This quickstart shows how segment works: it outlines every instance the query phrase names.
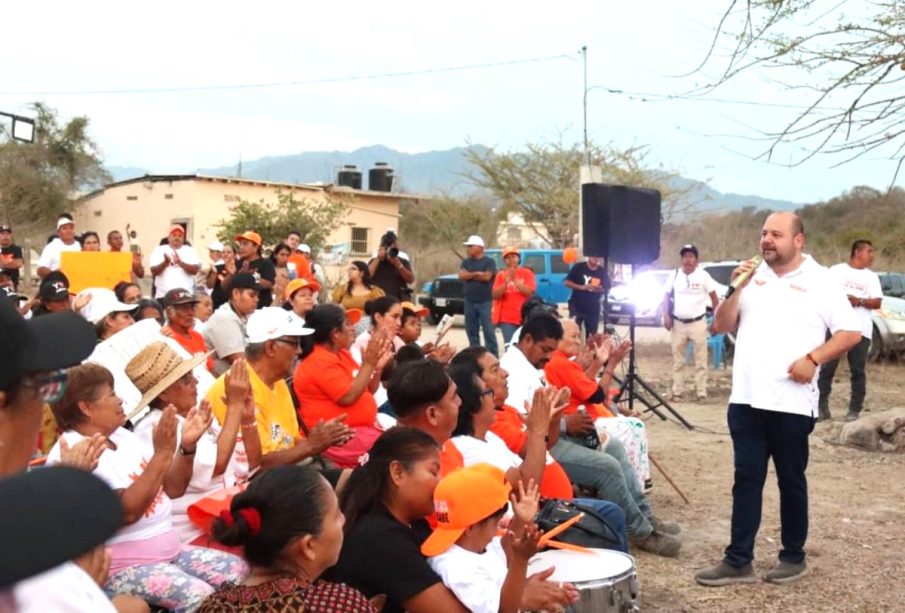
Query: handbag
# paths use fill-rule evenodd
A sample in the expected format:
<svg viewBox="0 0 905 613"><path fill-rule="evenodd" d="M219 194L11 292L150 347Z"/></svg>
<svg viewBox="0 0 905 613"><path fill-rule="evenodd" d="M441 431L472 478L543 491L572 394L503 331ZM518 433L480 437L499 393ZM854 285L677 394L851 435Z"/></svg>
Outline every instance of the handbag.
<svg viewBox="0 0 905 613"><path fill-rule="evenodd" d="M548 532L557 526L582 513L583 518L555 537L555 540L589 548L609 549L623 552L627 551L627 545L618 531L608 523L606 519L597 513L593 508L562 499L547 499L543 503L535 518L535 522L544 532Z"/></svg>

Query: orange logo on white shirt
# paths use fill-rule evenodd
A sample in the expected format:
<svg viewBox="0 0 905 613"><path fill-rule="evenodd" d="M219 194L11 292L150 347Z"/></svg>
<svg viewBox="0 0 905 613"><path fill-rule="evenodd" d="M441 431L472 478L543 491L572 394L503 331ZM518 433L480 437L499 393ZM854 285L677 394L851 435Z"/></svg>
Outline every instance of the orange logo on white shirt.
<svg viewBox="0 0 905 613"><path fill-rule="evenodd" d="M146 518L150 517L155 513L156 508L162 501L164 493L162 486L158 491L155 497L142 516ZM141 476L140 473L132 473L128 476L134 483ZM143 459L140 464L141 471L144 472L148 465L148 460Z"/></svg>

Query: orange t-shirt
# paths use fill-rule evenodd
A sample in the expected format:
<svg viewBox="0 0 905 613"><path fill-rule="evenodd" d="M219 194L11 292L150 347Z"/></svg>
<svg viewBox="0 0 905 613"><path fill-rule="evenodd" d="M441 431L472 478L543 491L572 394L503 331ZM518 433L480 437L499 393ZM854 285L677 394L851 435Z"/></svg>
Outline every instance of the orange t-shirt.
<svg viewBox="0 0 905 613"><path fill-rule="evenodd" d="M377 415L377 404L371 392L366 389L351 405L341 406L337 402L349 389L360 367L347 349L341 349L337 354L320 345L315 345L313 352L299 363L293 377L293 387L299 403L299 414L309 430L320 421L334 418L344 413L347 414L346 424L350 426L373 426Z"/></svg>
<svg viewBox="0 0 905 613"><path fill-rule="evenodd" d="M187 337L173 329L169 328L172 333L172 338L178 342L181 346L193 356L199 353L206 353L209 351L202 335L194 330L189 330ZM213 367L213 358L209 357L206 362L207 369L211 371Z"/></svg>
<svg viewBox="0 0 905 613"><path fill-rule="evenodd" d="M513 453L520 455L528 436L521 416L516 409L505 404L501 410L497 411L495 421L490 430L502 439ZM570 480L561 465L548 454L540 486L540 494L546 498L558 498L568 500L573 499L573 490Z"/></svg>
<svg viewBox="0 0 905 613"><path fill-rule="evenodd" d="M518 290L513 283L508 282L509 274L507 268L497 273L493 286L493 290L506 285L503 297L493 300L492 320L494 324L505 323L516 325L521 325L521 309L528 297ZM536 281L534 273L528 268L518 267L516 271L516 279L536 292Z"/></svg>
<svg viewBox="0 0 905 613"><path fill-rule="evenodd" d="M311 280L313 278L310 264L306 256L305 256L300 253L294 253L288 257L288 262L295 264L296 278L301 278Z"/></svg>
<svg viewBox="0 0 905 613"><path fill-rule="evenodd" d="M558 387L568 387L571 393L568 406L562 413L567 414L573 414L578 411L578 406L584 404L591 416L606 417L614 417L604 404L587 404L586 400L593 395L599 387L598 383L586 375L579 364L567 357L562 351L556 350L545 367L545 374L548 384Z"/></svg>

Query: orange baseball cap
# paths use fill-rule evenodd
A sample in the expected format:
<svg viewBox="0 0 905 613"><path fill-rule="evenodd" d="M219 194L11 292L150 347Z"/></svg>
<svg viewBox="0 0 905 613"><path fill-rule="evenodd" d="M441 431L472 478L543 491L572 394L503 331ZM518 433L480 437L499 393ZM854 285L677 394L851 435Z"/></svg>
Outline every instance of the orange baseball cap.
<svg viewBox="0 0 905 613"><path fill-rule="evenodd" d="M421 546L422 554L429 557L438 555L449 549L462 535L468 528L489 517L499 510L508 502L511 489L502 470L487 463L479 463L451 472L437 484L434 494L435 515L437 519L437 527Z"/></svg>
<svg viewBox="0 0 905 613"><path fill-rule="evenodd" d="M315 294L320 291L321 287L316 281L303 278L300 278L290 281L285 290L285 300L291 300L294 293L299 290L304 288L308 288Z"/></svg>
<svg viewBox="0 0 905 613"><path fill-rule="evenodd" d="M517 247L512 246L508 246L503 249L502 256L505 259L509 255L514 254L520 257L520 253Z"/></svg>
<svg viewBox="0 0 905 613"><path fill-rule="evenodd" d="M169 230L168 235L178 232L184 236L185 235L185 231L184 227L178 224L173 224Z"/></svg>
<svg viewBox="0 0 905 613"><path fill-rule="evenodd" d="M346 318L349 322L353 324L357 324L363 317L364 313L361 309L355 308L346 309Z"/></svg>
<svg viewBox="0 0 905 613"><path fill-rule="evenodd" d="M401 305L403 309L407 309L414 312L418 317L426 317L430 311L425 307L418 307L413 303L409 301L402 301Z"/></svg>
<svg viewBox="0 0 905 613"><path fill-rule="evenodd" d="M235 239L236 241L243 240L247 240L252 242L258 246L262 246L262 240L261 236L257 233L252 231L247 231L243 233L236 236Z"/></svg>

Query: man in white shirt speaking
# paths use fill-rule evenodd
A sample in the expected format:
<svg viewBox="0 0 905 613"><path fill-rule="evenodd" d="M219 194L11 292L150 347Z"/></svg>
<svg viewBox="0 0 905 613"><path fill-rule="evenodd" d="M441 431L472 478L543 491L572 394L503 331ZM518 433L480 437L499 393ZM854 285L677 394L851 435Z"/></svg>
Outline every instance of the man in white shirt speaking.
<svg viewBox="0 0 905 613"><path fill-rule="evenodd" d="M850 369L851 385L851 393L846 421L855 421L860 415L866 393L866 361L873 331L871 311L881 308L883 295L879 278L870 268L874 263L875 252L871 242L862 238L853 242L849 262L835 265L829 269L842 288L858 320L862 336L859 343L847 353L847 358ZM839 360L835 359L828 362L821 367L818 385L820 395L818 421L830 419L829 400L833 379Z"/></svg>
<svg viewBox="0 0 905 613"><path fill-rule="evenodd" d="M702 401L707 399L707 358L708 344L707 308L716 309L719 299L716 292L717 284L707 271L698 267L699 251L692 243L681 247L680 254L683 264L668 279L664 301L663 314L665 328L671 332L671 346L673 358L673 375L670 399L681 399L684 386L684 371L687 342L693 342L693 350L697 399Z"/></svg>
<svg viewBox="0 0 905 613"><path fill-rule="evenodd" d="M802 222L797 214L786 212L772 214L765 220L760 239L763 262L755 268L755 261L747 260L732 272L733 286L738 286L717 308L713 327L716 333L738 330L727 419L734 450L734 477L730 543L720 564L698 572L694 578L702 585L717 586L758 581L752 567L755 539L760 525L764 488L769 458L773 459L780 495L781 545L778 562L763 579L776 584L792 583L808 574L804 550L808 529L808 493L805 473L809 456L808 437L814 426L818 400L816 381L820 366L856 346L861 336L856 318L837 282L827 270L802 252L805 240Z"/></svg>

